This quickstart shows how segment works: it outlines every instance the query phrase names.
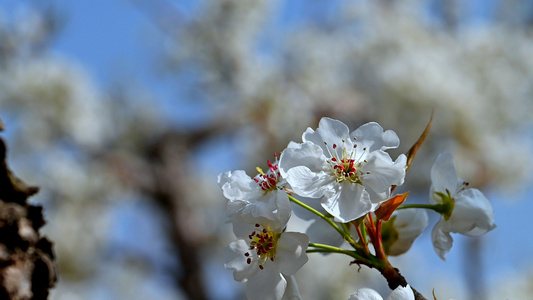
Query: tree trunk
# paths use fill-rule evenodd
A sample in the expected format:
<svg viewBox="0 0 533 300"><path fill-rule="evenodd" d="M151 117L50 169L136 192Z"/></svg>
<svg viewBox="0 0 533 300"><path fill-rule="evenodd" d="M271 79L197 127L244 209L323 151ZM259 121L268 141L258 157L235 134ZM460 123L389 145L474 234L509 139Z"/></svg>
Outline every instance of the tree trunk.
<svg viewBox="0 0 533 300"><path fill-rule="evenodd" d="M39 235L39 228L45 224L42 213L42 207L28 204L27 199L38 192L38 188L28 186L14 175L9 169L6 162L6 147L4 141L0 138L0 158L1 162L0 171L0 299L20 300L39 299L47 299L50 288L54 286L57 279L57 274L54 255L52 249L52 243L47 239Z"/></svg>

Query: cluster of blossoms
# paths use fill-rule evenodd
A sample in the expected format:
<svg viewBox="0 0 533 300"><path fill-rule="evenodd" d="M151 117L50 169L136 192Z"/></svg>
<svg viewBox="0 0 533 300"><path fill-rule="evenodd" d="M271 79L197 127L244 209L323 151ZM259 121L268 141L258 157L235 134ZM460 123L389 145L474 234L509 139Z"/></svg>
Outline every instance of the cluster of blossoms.
<svg viewBox="0 0 533 300"><path fill-rule="evenodd" d="M393 130L384 131L380 125L373 122L365 124L351 133L345 123L324 117L316 130L308 128L303 134L301 143L291 142L274 163L269 161L267 173L257 167L259 174L252 179L242 170L219 174L218 181L228 202L226 213L232 224L237 239L226 248L226 268L233 270L235 280L247 283L247 295L249 299L300 299L299 292L293 276L308 260L307 253L317 252L346 254L354 258L353 263L365 265L379 270L394 290L389 299L424 299L416 290L409 287L406 281L388 261L388 255L399 255L408 251L415 239L422 233L428 222L428 217L423 209L431 209L442 215L432 232L432 240L436 253L443 259L452 246L453 240L450 233L458 233L476 237L495 228L492 205L479 190L470 188L467 183L458 178L451 153L444 153L438 156L431 171L430 204L418 204L402 205L408 194L393 195L396 186L402 185L410 164L429 129L429 124L421 138L406 155L402 154L393 160L385 150L399 147L400 140ZM291 202L308 210L334 228L353 250L311 242L305 233L286 231L287 223L291 216ZM351 294L350 299L381 299L373 290L363 289ZM304 202L318 200L326 213L321 213ZM369 244L373 245L374 251L370 251Z"/></svg>

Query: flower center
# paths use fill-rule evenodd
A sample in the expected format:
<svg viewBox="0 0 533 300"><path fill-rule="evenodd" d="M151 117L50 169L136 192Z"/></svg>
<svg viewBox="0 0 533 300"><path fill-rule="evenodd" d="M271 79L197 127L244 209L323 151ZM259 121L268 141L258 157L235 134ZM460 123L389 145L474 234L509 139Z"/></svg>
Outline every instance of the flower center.
<svg viewBox="0 0 533 300"><path fill-rule="evenodd" d="M259 173L254 179L255 182L257 182L262 190L265 191L265 194L277 188L277 184L281 177L280 172L278 167L277 154L274 154L277 160L272 164L269 160L267 163L269 167L269 171L265 174L262 169L258 167L256 168Z"/></svg>
<svg viewBox="0 0 533 300"><path fill-rule="evenodd" d="M460 180L460 182L458 182L457 188L454 194L455 195L456 195L461 192L465 190L469 187L469 182L467 182Z"/></svg>
<svg viewBox="0 0 533 300"><path fill-rule="evenodd" d="M250 246L249 251L244 254L247 258L247 263L250 264L254 261L259 261L259 267L261 270L264 268L264 264L269 260L274 261L275 257L277 241L279 237L279 234L273 232L266 229L267 228L260 229L261 225L259 224L255 224L256 229L248 236L250 240Z"/></svg>
<svg viewBox="0 0 533 300"><path fill-rule="evenodd" d="M360 176L362 173L362 168L366 160L360 161L367 149L364 147L363 152L358 158L355 158L357 144L354 144L353 148L348 152L348 148L346 144L345 140L342 140L343 146L341 154L342 156L338 157L337 152L330 152L331 158L326 162L329 164L333 174L336 178L337 182L341 183L347 181L351 183L363 184ZM333 149L336 150L338 147L337 143L332 145ZM326 146L328 144L325 142Z"/></svg>

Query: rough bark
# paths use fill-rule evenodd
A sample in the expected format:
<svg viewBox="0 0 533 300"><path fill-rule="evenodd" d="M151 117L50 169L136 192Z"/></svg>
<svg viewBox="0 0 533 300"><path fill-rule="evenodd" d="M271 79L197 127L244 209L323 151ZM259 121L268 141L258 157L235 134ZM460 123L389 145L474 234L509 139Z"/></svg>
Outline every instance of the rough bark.
<svg viewBox="0 0 533 300"><path fill-rule="evenodd" d="M6 161L6 145L0 138L0 158L1 162L0 171L0 299L21 300L48 299L49 289L53 287L57 279L57 274L54 255L52 249L52 243L46 238L40 236L39 229L45 223L42 213L42 207L28 204L27 199L38 192L38 188L29 186L15 176L8 167Z"/></svg>

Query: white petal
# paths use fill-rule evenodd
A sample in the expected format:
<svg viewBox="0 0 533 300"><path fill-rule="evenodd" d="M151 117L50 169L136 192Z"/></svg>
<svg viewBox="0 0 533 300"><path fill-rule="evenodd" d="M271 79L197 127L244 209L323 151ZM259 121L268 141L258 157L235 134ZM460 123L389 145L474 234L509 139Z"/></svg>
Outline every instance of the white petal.
<svg viewBox="0 0 533 300"><path fill-rule="evenodd" d="M450 223L449 230L451 232L459 233L471 236L475 236L486 233L494 228L494 214L492 206L487 198L483 194L482 192L476 189L466 189L455 196L455 205L454 210L450 218L446 223Z"/></svg>
<svg viewBox="0 0 533 300"><path fill-rule="evenodd" d="M314 131L309 128L304 133L301 139L305 142L307 141L313 143L321 147L325 154L333 150L333 144L341 145L342 140L349 141L349 127L340 121L325 117L320 120L318 128ZM326 142L327 146L323 143Z"/></svg>
<svg viewBox="0 0 533 300"><path fill-rule="evenodd" d="M364 166L362 178L363 184L377 193L382 193L388 191L392 185L400 185L404 183L405 174L406 156L402 154L398 158L395 163L385 151L375 151L370 153L367 159L368 161Z"/></svg>
<svg viewBox="0 0 533 300"><path fill-rule="evenodd" d="M305 234L293 232L286 232L281 235L276 248L276 255L275 262L280 265L281 271L284 275L293 275L309 260L306 252L309 242L309 237Z"/></svg>
<svg viewBox="0 0 533 300"><path fill-rule="evenodd" d="M375 122L372 122L364 124L350 134L350 138L352 139L356 136L357 140L358 147L365 147L371 152L377 150L383 150L395 148L399 147L400 141L397 135L394 131L390 130L383 132L383 128L379 124Z"/></svg>
<svg viewBox="0 0 533 300"><path fill-rule="evenodd" d="M293 276L288 276L284 278L287 280L287 286L284 294L282 300L300 300L302 299L300 293L296 280Z"/></svg>
<svg viewBox="0 0 533 300"><path fill-rule="evenodd" d="M370 188L364 190L368 193L373 206L371 210L372 212L379 208L382 202L383 202L390 198L391 192L390 194L390 189L380 193L377 193Z"/></svg>
<svg viewBox="0 0 533 300"><path fill-rule="evenodd" d="M249 204L243 211L243 213L246 213L248 207L253 207L254 205L258 208L254 210L252 209L249 210L254 217L265 217L270 220L285 224L287 223L290 217L292 209L291 208L290 201L286 192L281 190L273 190L264 195L261 199L260 197L261 202L253 203ZM260 208L259 204L265 203L267 208Z"/></svg>
<svg viewBox="0 0 533 300"><path fill-rule="evenodd" d="M217 179L219 184L222 189L224 195L227 199L231 201L235 201L239 200L248 202L256 199L261 196L260 189L256 182L251 178L242 170L239 170L231 172L226 172L219 175Z"/></svg>
<svg viewBox="0 0 533 300"><path fill-rule="evenodd" d="M406 287L399 286L391 293L387 299L388 300L414 300L415 298L414 294L412 290L408 284Z"/></svg>
<svg viewBox="0 0 533 300"><path fill-rule="evenodd" d="M255 225L258 224L269 230L280 234L285 227L287 223L281 223L275 219L274 221L264 217L256 217L249 213L239 213L232 216L231 220L233 224L233 230L235 235L240 239L247 240L249 235L255 230L257 229Z"/></svg>
<svg viewBox="0 0 533 300"><path fill-rule="evenodd" d="M257 265L251 264L247 264L246 259L244 255L249 249L248 244L244 240L240 239L231 243L226 247L225 252L225 268L233 271L233 275L235 280L241 282L245 282L248 278L253 277L259 268Z"/></svg>
<svg viewBox="0 0 533 300"><path fill-rule="evenodd" d="M379 293L372 289L367 288L363 288L356 291L352 294L350 296L349 300L383 300L383 299Z"/></svg>
<svg viewBox="0 0 533 300"><path fill-rule="evenodd" d="M250 278L247 283L246 292L248 299L267 300L281 300L286 288L287 283L284 277L280 274L278 269L274 268L274 264L270 263L266 263L263 270L259 269L256 265L258 271L256 273L254 277Z"/></svg>
<svg viewBox="0 0 533 300"><path fill-rule="evenodd" d="M279 190L270 192L276 196L276 203L277 209L276 213L278 217L278 221L281 223L286 225L289 220L292 213L292 208L287 193L284 191Z"/></svg>
<svg viewBox="0 0 533 300"><path fill-rule="evenodd" d="M295 148L300 147L298 146L302 144L301 143L297 143L293 141L290 141L287 147L288 148Z"/></svg>
<svg viewBox="0 0 533 300"><path fill-rule="evenodd" d="M287 173L287 180L291 186L294 192L303 197L317 198L321 197L333 188L333 186L336 181L335 177L329 172L319 171L321 172L314 172L305 166L298 166L290 169Z"/></svg>
<svg viewBox="0 0 533 300"><path fill-rule="evenodd" d="M278 200L276 191L273 191L266 194L258 200L260 201L253 202L246 205L241 212L245 214L251 214L255 217L265 217L272 220L276 220L278 219L274 212L277 210L277 200Z"/></svg>
<svg viewBox="0 0 533 300"><path fill-rule="evenodd" d="M404 209L396 211L396 217L394 225L399 232L401 236L411 238L415 236L419 236L427 225L428 221L428 217L426 211L418 209Z"/></svg>
<svg viewBox="0 0 533 300"><path fill-rule="evenodd" d="M450 193L454 193L457 189L458 179L454 162L452 154L448 152L444 152L439 155L436 159L433 165L431 170L432 190L445 193L447 189ZM430 198L435 198L432 194Z"/></svg>
<svg viewBox="0 0 533 300"><path fill-rule="evenodd" d="M421 235L428 223L428 218L427 214L424 210L414 209L406 209L404 210L399 210L395 212L396 217L394 220L394 226L398 233L398 240L392 244L388 255L396 256L404 253L408 251L416 239Z"/></svg>
<svg viewBox="0 0 533 300"><path fill-rule="evenodd" d="M293 145L291 148L286 148L282 153L280 157L279 167L280 173L284 179L288 177L287 173L291 168L299 166L305 166L309 169L314 172L327 171L329 166L326 161L327 159L324 155L322 149L317 145L309 142L307 143Z"/></svg>
<svg viewBox="0 0 533 300"><path fill-rule="evenodd" d="M443 231L442 228L444 221L443 217L435 226L432 231L432 240L434 249L439 257L444 260L446 259L446 253L452 248L453 244L453 240L449 232Z"/></svg>
<svg viewBox="0 0 533 300"><path fill-rule="evenodd" d="M337 192L330 196L325 196L322 201L323 208L336 218L339 221L343 223L359 218L369 212L374 207L367 192L365 191L362 185L346 182L337 185Z"/></svg>
<svg viewBox="0 0 533 300"><path fill-rule="evenodd" d="M260 269L257 261L253 261L251 264L247 264L244 254L249 250L247 243L242 240L238 240L231 243L225 250L225 267L234 271L233 275L235 280L241 282L247 282L247 295L249 299L281 299L287 284L285 280L280 273L279 266L273 263L268 262L264 264L264 269Z"/></svg>
<svg viewBox="0 0 533 300"><path fill-rule="evenodd" d="M231 217L231 216L239 212L242 208L246 206L248 204L244 201L228 201L226 207L225 213L230 219Z"/></svg>

